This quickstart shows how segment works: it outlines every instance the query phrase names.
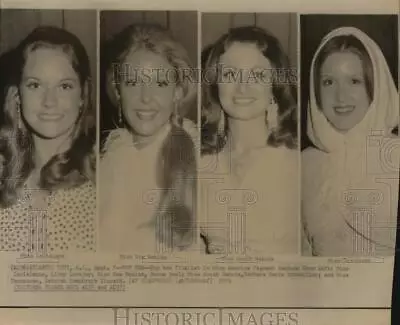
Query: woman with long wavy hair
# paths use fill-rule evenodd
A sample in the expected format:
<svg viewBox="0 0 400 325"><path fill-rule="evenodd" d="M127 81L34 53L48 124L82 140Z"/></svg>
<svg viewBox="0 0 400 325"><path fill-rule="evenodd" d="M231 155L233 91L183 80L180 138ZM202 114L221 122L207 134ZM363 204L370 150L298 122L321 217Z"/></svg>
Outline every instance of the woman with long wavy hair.
<svg viewBox="0 0 400 325"><path fill-rule="evenodd" d="M276 38L261 28L250 26L231 29L213 44L204 61L203 81L201 142L202 154L201 171L202 185L202 234L207 244L209 253L235 253L264 254L297 253L298 195L298 175L297 130L296 77L294 69L289 69L289 62Z"/></svg>
<svg viewBox="0 0 400 325"><path fill-rule="evenodd" d="M88 55L77 37L66 30L56 27L42 26L33 30L12 52L3 108L4 121L0 129L0 152L2 157L0 193L0 250L20 252L29 255L46 255L59 252L72 251L91 251L95 249L96 239L96 201L94 181L95 151L95 118L91 100L91 80Z"/></svg>
<svg viewBox="0 0 400 325"><path fill-rule="evenodd" d="M196 243L196 207L195 203L196 189L196 155L195 151L196 125L188 119L183 118L185 105L193 99L195 94L195 84L188 74L193 73L187 52L163 27L151 24L135 24L127 27L112 39L106 48L107 86L118 117L116 128L109 132L104 144L100 166L101 224L100 240L103 249L120 252L135 252L156 253L186 251Z"/></svg>

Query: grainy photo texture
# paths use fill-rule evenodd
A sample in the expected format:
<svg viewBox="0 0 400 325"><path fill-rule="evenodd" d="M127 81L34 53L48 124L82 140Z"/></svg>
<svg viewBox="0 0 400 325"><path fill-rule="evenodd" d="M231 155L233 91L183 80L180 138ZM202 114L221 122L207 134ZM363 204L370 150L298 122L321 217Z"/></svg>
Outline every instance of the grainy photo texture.
<svg viewBox="0 0 400 325"><path fill-rule="evenodd" d="M212 254L254 255L283 254L294 254L298 253L299 187L297 132L297 72L296 65L297 30L295 14L203 13L202 18L202 65L201 131L200 198L201 232L206 244L206 252Z"/></svg>
<svg viewBox="0 0 400 325"><path fill-rule="evenodd" d="M397 88L398 50L397 45L397 16L346 16L302 16L302 61L304 74L303 83L304 97L302 113L306 115L305 124L305 148L302 152L302 219L304 231L303 253L319 256L394 256L396 232L399 179L399 150L400 144L398 136L399 112L399 96ZM386 38L388 34L393 35L396 40Z"/></svg>
<svg viewBox="0 0 400 325"><path fill-rule="evenodd" d="M2 90L0 124L0 251L19 252L27 257L44 256L73 251L80 252L96 250L96 209L95 170L96 161L95 148L95 110L92 91L92 70L96 56L95 19L97 14L93 11L43 10L10 10L1 10L1 36L0 41L2 74L1 79Z"/></svg>
<svg viewBox="0 0 400 325"><path fill-rule="evenodd" d="M103 141L101 151L100 174L100 241L102 249L118 252L136 252L160 254L176 251L196 250L198 235L196 224L196 179L197 175L196 152L197 131L196 101L197 84L194 78L197 56L197 12L111 12L103 11L101 15L103 96L101 101ZM114 125L105 125L112 120Z"/></svg>

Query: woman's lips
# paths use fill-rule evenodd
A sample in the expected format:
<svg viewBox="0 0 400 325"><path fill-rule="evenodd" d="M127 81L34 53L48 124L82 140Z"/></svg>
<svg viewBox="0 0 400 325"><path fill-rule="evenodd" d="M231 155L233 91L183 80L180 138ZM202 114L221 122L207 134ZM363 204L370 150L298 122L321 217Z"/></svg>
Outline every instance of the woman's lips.
<svg viewBox="0 0 400 325"><path fill-rule="evenodd" d="M38 115L39 119L43 121L49 122L61 120L64 116L64 114L56 113L42 113Z"/></svg>
<svg viewBox="0 0 400 325"><path fill-rule="evenodd" d="M335 106L333 107L336 114L341 115L348 115L352 113L354 111L355 107L354 105L342 105L338 106Z"/></svg>
<svg viewBox="0 0 400 325"><path fill-rule="evenodd" d="M233 99L233 103L236 105L248 105L252 103L257 99L253 97L234 97Z"/></svg>
<svg viewBox="0 0 400 325"><path fill-rule="evenodd" d="M153 120L156 116L158 113L158 111L154 110L136 110L136 114L139 119L145 121Z"/></svg>

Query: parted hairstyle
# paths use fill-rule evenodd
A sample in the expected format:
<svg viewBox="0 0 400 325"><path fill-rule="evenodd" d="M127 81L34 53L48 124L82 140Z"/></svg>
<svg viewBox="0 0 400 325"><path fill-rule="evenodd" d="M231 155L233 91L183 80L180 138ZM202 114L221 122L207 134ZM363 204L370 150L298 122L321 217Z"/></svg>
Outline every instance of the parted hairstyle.
<svg viewBox="0 0 400 325"><path fill-rule="evenodd" d="M55 190L61 188L72 188L94 179L95 157L95 112L92 105L91 90L91 77L89 59L84 47L78 38L73 34L61 28L50 26L41 26L36 28L11 51L9 76L7 76L6 98L1 108L4 115L4 120L0 130L0 152L2 157L0 193L0 206L4 208L13 205L18 198L21 190L34 167L35 148L31 130L19 113L17 107L18 96L24 67L28 54L40 48L50 48L60 49L70 57L72 66L78 76L82 91L83 104L80 113L71 133L72 141L70 148L63 152L57 153L43 166L40 172L39 187L46 190ZM16 93L11 88L18 89Z"/></svg>
<svg viewBox="0 0 400 325"><path fill-rule="evenodd" d="M158 168L154 171L157 176L159 186L162 190L161 200L154 217L156 225L156 238L166 246L181 250L185 249L192 244L196 234L195 227L195 201L186 199L189 192L195 197L196 181L196 161L195 146L192 138L183 127L183 119L182 114L171 114L171 130L164 142L158 156ZM108 64L106 64L108 70L107 74L108 92L114 105L118 107L116 95L119 91L119 84L123 81L124 75L116 74L115 71L124 71L122 66L127 55L138 50L146 50L164 57L174 69L176 86L181 88L183 92L182 105L190 101L195 96L196 86L190 76L193 72L192 66L186 50L183 46L174 39L167 29L155 24L138 24L130 25L120 32L107 44L106 53ZM131 131L130 126L125 122L125 127Z"/></svg>
<svg viewBox="0 0 400 325"><path fill-rule="evenodd" d="M252 26L231 28L227 33L223 35L213 44L202 53L202 68L207 73L203 73L202 88L202 121L201 134L202 154L212 154L220 152L226 144L229 128L227 116L223 112L219 98L218 89L219 59L228 49L235 42L255 44L264 56L270 61L272 68L279 72L279 78L273 78L272 85L272 92L278 106L277 119L277 127L272 130L266 140L266 144L274 147L285 146L288 148L296 148L297 144L297 100L295 82L297 78L293 73L293 69L289 69L289 61L287 56L284 52L277 38L261 28ZM225 119L223 129L219 128L221 122L220 119Z"/></svg>

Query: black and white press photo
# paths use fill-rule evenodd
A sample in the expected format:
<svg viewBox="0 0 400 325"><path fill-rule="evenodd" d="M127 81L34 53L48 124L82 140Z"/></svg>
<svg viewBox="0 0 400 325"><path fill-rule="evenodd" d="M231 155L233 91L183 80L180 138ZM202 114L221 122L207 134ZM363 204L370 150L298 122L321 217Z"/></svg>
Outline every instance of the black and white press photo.
<svg viewBox="0 0 400 325"><path fill-rule="evenodd" d="M94 252L96 248L96 194L95 177L96 155L96 119L93 88L93 71L96 65L96 12L72 10L32 10L2 9L0 13L0 53L1 69L0 162L0 252L16 252L25 257L49 256L71 252Z"/></svg>
<svg viewBox="0 0 400 325"><path fill-rule="evenodd" d="M299 250L299 154L297 140L297 14L280 13L202 13L202 42L201 155L201 161L199 165L201 234L204 241L205 252L210 254L251 255L297 254Z"/></svg>
<svg viewBox="0 0 400 325"><path fill-rule="evenodd" d="M399 179L400 145L398 136L399 114L398 72L398 36L397 17L393 15L302 15L301 20L301 31L302 111L304 131L302 139L302 200L303 254L318 256L394 256L397 216Z"/></svg>
<svg viewBox="0 0 400 325"><path fill-rule="evenodd" d="M163 254L196 250L199 236L196 225L196 217L197 125L197 85L196 81L197 53L197 13L181 11L144 12L138 11L101 11L101 93L101 139L100 180L100 244L103 251Z"/></svg>

